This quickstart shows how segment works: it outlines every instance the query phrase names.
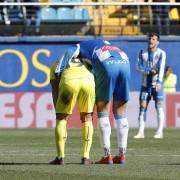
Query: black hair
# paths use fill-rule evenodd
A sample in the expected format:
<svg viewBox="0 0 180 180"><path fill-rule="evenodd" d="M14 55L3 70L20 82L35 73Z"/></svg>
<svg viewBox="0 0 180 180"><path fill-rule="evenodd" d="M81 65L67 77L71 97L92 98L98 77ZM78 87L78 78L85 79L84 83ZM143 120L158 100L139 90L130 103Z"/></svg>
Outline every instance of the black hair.
<svg viewBox="0 0 180 180"><path fill-rule="evenodd" d="M165 68L165 73L168 71L170 71L172 74L173 70L172 69L168 64Z"/></svg>
<svg viewBox="0 0 180 180"><path fill-rule="evenodd" d="M159 35L157 32L152 32L148 34L148 38L155 36L157 37L158 41L160 40L160 36Z"/></svg>

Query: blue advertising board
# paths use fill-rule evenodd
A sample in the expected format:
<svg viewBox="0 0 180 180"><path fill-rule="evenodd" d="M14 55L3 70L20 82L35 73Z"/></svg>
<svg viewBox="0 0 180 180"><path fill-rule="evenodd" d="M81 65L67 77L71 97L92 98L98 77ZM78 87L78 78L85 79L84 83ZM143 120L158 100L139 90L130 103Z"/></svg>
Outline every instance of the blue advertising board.
<svg viewBox="0 0 180 180"><path fill-rule="evenodd" d="M59 59L68 47L68 45L59 45L37 44L39 45L33 44L19 44L15 45L1 45L0 48L0 91L50 91L49 82L49 68L53 63L55 61Z"/></svg>
<svg viewBox="0 0 180 180"><path fill-rule="evenodd" d="M26 92L30 91L35 92L43 92L50 91L49 80L49 70L54 61L58 60L70 45L75 44L75 41L69 42L53 43L53 39L51 39L51 42L45 42L41 43L37 42L29 42L24 43L20 42L16 43L0 43L0 92ZM138 91L140 87L140 83L141 79L140 74L135 70L135 66L137 57L139 50L147 47L147 43L146 38L124 38L120 39L110 39L111 42L119 47L126 52L129 57L131 65L131 91ZM167 64L171 66L179 78L180 76L180 70L179 72L180 64L180 50L179 52L180 44L180 40L176 41L170 38L161 41L160 47L166 51L167 55ZM179 92L180 88L180 80L178 77L177 89Z"/></svg>

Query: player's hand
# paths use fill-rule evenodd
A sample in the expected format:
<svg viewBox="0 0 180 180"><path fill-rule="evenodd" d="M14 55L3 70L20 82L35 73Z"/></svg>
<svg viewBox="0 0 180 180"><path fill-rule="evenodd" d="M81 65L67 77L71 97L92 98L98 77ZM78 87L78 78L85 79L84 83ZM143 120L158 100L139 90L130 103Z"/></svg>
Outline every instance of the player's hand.
<svg viewBox="0 0 180 180"><path fill-rule="evenodd" d="M155 88L157 92L161 90L161 84L159 83L157 83L155 87Z"/></svg>

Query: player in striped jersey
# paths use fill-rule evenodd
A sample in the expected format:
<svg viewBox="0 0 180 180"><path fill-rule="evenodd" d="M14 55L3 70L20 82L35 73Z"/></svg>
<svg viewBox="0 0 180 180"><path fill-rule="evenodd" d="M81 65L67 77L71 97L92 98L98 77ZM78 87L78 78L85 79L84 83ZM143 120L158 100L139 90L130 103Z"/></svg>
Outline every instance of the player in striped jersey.
<svg viewBox="0 0 180 180"><path fill-rule="evenodd" d="M163 108L163 100L164 96L163 89L163 79L166 60L166 55L165 51L164 51L158 47L159 43L159 35L156 33L150 33L148 37L148 46L147 50L141 50L139 54L139 58L138 59L136 68L142 75L142 83L139 100L140 104L139 115L138 119L139 123L139 129L138 133L133 137L137 139L142 138L144 138L144 130L146 118L146 110L151 99L152 97L155 102L155 106L157 114L158 127L156 132L154 136L154 138L163 138L164 113Z"/></svg>

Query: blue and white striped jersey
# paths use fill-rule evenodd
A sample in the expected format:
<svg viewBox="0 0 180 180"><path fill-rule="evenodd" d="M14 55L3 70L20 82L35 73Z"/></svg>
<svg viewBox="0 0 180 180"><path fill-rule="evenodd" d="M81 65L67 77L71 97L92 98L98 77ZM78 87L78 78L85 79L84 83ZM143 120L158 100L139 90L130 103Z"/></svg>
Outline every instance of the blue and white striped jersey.
<svg viewBox="0 0 180 180"><path fill-rule="evenodd" d="M116 59L125 60L123 61L128 62L128 58L127 56L122 50L115 46L109 45L111 44L105 41L95 40L90 40L88 41L84 41L79 44L78 44L75 46L70 47L67 51L59 61L59 63L55 71L55 75L58 76L64 69L69 67L72 60L73 59L77 57L81 59L81 61L84 61L84 63L88 63L88 64L92 65L92 72L98 61L102 62L107 59L111 57L115 58Z"/></svg>
<svg viewBox="0 0 180 180"><path fill-rule="evenodd" d="M113 57L117 59L125 59L123 60L128 61L128 57L127 56L122 50L117 47L112 45L108 42L106 41L94 40L90 40L88 41L84 41L79 44L80 46L80 52L79 56L81 60L82 59L84 58L89 60L91 62L88 62L92 65L96 64L98 62L96 62L97 60L101 62L111 57Z"/></svg>
<svg viewBox="0 0 180 180"><path fill-rule="evenodd" d="M149 50L144 51L142 50L140 51L136 66L137 71L141 72L143 76L142 77L142 86L147 87L153 87L158 83L162 83L163 81L164 72L166 60L166 53L162 49L158 48L154 51L147 51ZM153 74L151 73L151 71L155 71L157 73Z"/></svg>

